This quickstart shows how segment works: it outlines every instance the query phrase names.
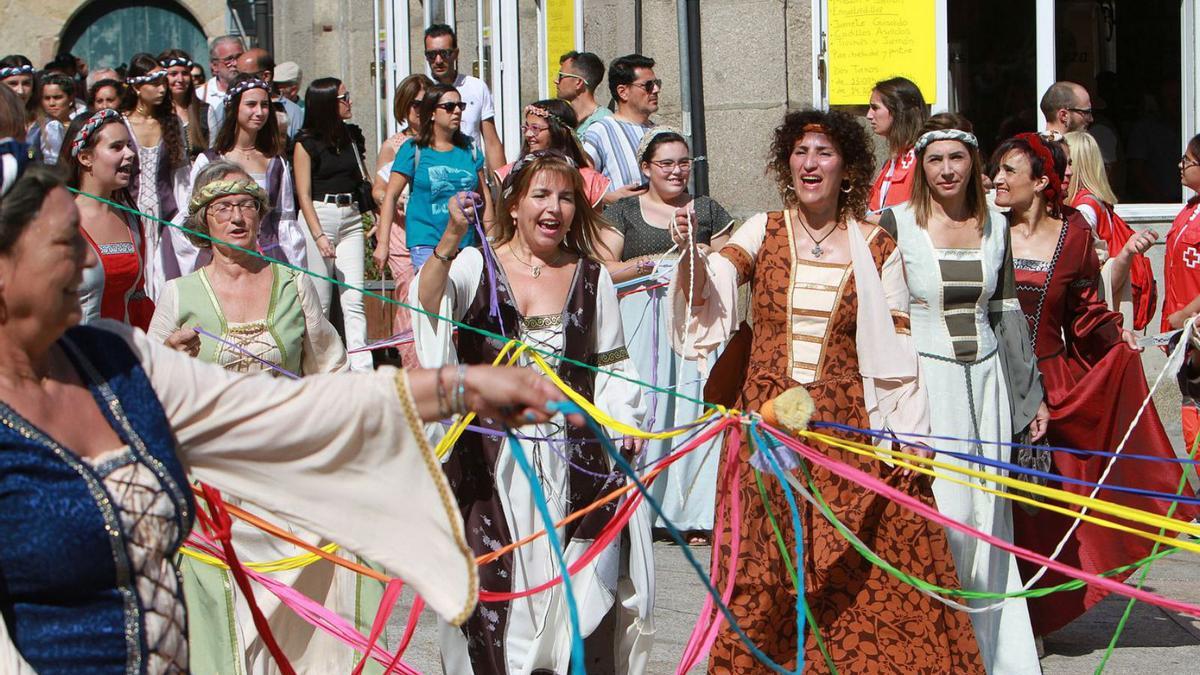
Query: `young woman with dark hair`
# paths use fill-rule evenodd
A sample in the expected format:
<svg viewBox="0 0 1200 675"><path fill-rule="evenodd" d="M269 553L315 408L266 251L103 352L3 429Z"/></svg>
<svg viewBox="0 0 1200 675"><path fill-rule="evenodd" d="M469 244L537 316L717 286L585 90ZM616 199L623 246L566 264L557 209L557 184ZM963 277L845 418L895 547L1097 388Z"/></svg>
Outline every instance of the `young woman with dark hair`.
<svg viewBox="0 0 1200 675"><path fill-rule="evenodd" d="M39 123L41 127L41 149L43 160L46 164L54 164L58 162L66 131L66 126L70 123L74 108L74 81L68 76L60 73L52 72L42 75L40 85L40 102Z"/></svg>
<svg viewBox="0 0 1200 675"><path fill-rule="evenodd" d="M209 146L208 104L197 97L191 75L192 68L195 64L188 53L179 49L168 49L158 56L159 65L166 69L168 93L173 109L181 124L187 146L188 157L193 158Z"/></svg>
<svg viewBox="0 0 1200 675"><path fill-rule="evenodd" d="M755 215L743 224L718 253L695 249L693 215L679 213L673 237L683 252L672 285L672 343L687 358L709 358L732 337L715 369L737 374L711 393L722 403L753 412L796 386L808 390L814 406L813 419L868 429L890 429L901 435L929 433L929 402L920 377L920 363L909 333L909 296L900 251L891 235L864 221L874 162L870 137L857 120L844 112L807 110L788 113L774 133L769 165L785 210ZM739 623L766 654L785 669L795 668L797 635L781 627L796 625L796 598L789 581L789 562L779 551L804 550L804 592L813 617L812 633L824 636L828 656L841 672L860 672L879 662L895 673L984 673L968 614L940 603L856 555L844 536L822 517L806 517L800 532L784 527L779 547L763 525L772 513L788 513L789 506L780 482L757 483L755 471L744 470L735 488L740 496L740 557L735 570L715 559L716 587L733 589L728 604ZM837 518L852 532L868 539L884 559L905 561L907 573L944 587L957 587L957 575L944 528L830 472L814 469L811 480ZM895 469L873 458L857 458L828 445L813 443L822 452L840 458L931 507L936 503L928 480L912 472ZM748 670L754 659L732 628L722 628L708 660L711 672ZM739 284L750 283L750 321L738 327ZM819 667L826 660L812 638L804 642L805 662ZM727 517L725 530L713 533L722 548L728 547L734 526ZM869 443L862 435L830 430L832 435ZM748 462L751 448L745 444L736 462ZM886 616L888 630L878 630L880 616ZM927 447L914 452L930 458Z"/></svg>
<svg viewBox="0 0 1200 675"><path fill-rule="evenodd" d="M88 90L86 102L89 112L96 112L102 109L119 110L124 94L124 85L120 81L112 79L103 79L94 83Z"/></svg>
<svg viewBox="0 0 1200 675"><path fill-rule="evenodd" d="M81 191L74 199L80 213L81 232L100 264L85 269L79 291L83 312L82 323L91 323L101 318L112 319L146 330L154 311L154 305L144 291L143 245L140 224L136 216L107 202L127 207L134 206L129 190L132 181L136 156L128 130L115 110L104 109L91 114L78 116L67 129L67 143L63 148L61 164L66 167L67 186Z"/></svg>
<svg viewBox="0 0 1200 675"><path fill-rule="evenodd" d="M434 252L448 221L447 200L460 191L484 193L484 157L460 129L462 115L466 105L454 86L435 84L426 89L419 112L420 130L416 139L398 149L382 205L378 233L381 242L386 242L390 236L396 202L406 186L413 185L406 209L406 243L409 249L414 270L419 270ZM476 233L470 232L460 241L461 247L479 245ZM378 266L385 264L388 253L382 245L373 253ZM490 221L489 196L485 194L485 223Z"/></svg>
<svg viewBox="0 0 1200 675"><path fill-rule="evenodd" d="M40 96L36 96L37 92L36 71L30 60L26 56L13 54L0 58L0 83L7 87L20 98L25 110L26 143L36 149L36 153L40 156L40 142L42 129L39 123L39 113L41 105Z"/></svg>
<svg viewBox="0 0 1200 675"><path fill-rule="evenodd" d="M1176 456L1153 404L1140 408L1149 391L1135 335L1122 327L1122 315L1109 310L1100 296L1100 265L1094 249L1092 230L1077 212L1063 208L1067 156L1061 145L1028 132L1004 141L994 153L996 206L1008 209L1017 295L1027 320L1050 414L1046 443L1057 448L1137 448L1137 453L1174 461ZM1016 545L1047 555L1060 551L1057 560L1096 575L1149 556L1151 545L1146 539L1090 524L1044 510L1013 509ZM1156 471L1145 471L1141 463L1110 462L1106 457L1047 451L1031 453L1018 462L1085 483L1050 482L1053 486L1087 496L1093 491L1085 486L1105 476L1109 484L1172 494L1179 488L1179 465L1164 461ZM1094 587L1027 600L1034 633L1041 636L1060 629L1107 595ZM1165 515L1168 502L1112 491L1107 498L1125 506ZM1022 577L1039 588L1065 583L1065 576L1021 562ZM1180 503L1173 516L1187 522L1198 514L1196 507ZM1113 577L1122 580L1129 572Z"/></svg>
<svg viewBox="0 0 1200 675"><path fill-rule="evenodd" d="M584 182L587 198L593 207L603 209L601 202L607 191L610 183L608 178L591 168L591 162L577 136L578 119L571 105L565 101L557 99L537 101L525 107L521 152L521 157L540 150L556 150L574 162L579 169ZM498 183L503 183L511 171L514 163L509 163L494 172Z"/></svg>
<svg viewBox="0 0 1200 675"><path fill-rule="evenodd" d="M912 189L912 178L915 167L915 158L912 148L928 115L926 103L917 85L906 78L898 77L878 82L871 93L867 118L874 133L885 138L888 144L889 158L878 174L872 187L867 209L873 213L908 200Z"/></svg>
<svg viewBox="0 0 1200 675"><path fill-rule="evenodd" d="M189 186L193 186L200 171L211 162L221 158L235 162L264 189L267 195L268 210L264 213L257 227L257 247L260 252L275 260L302 267L307 263L307 242L297 218L291 167L286 157L277 118L272 109L268 84L249 75L239 75L226 93L222 122L211 147L198 154L192 166ZM196 246L193 239L174 228L171 235L182 274L188 274L208 263L211 249ZM186 213L176 215L175 222L182 226L186 225ZM189 199L194 188L188 191Z"/></svg>
<svg viewBox="0 0 1200 675"><path fill-rule="evenodd" d="M171 221L186 204L188 190L189 164L184 137L179 119L167 94L167 72L152 55L140 53L131 58L126 77L127 87L121 109L137 155L137 166L131 188L136 207L142 215L142 229L145 245L146 292L154 300L166 280L181 275L173 246L173 235L163 231L166 227L161 221Z"/></svg>
<svg viewBox="0 0 1200 675"><path fill-rule="evenodd" d="M334 277L348 285L337 288L343 320L343 333L350 351L365 347L367 331L362 293L357 290L363 285L365 246L362 222L361 188L364 180L365 140L359 127L348 122L352 115L351 95L340 80L331 77L314 80L306 90L304 125L297 137L293 153L296 193L307 234L307 267L325 277ZM332 283L314 279L323 310L328 315L334 291ZM369 370L374 366L370 352L350 354L350 367L355 370ZM380 240L386 242L387 232L381 232ZM386 243L380 249L386 252Z"/></svg>

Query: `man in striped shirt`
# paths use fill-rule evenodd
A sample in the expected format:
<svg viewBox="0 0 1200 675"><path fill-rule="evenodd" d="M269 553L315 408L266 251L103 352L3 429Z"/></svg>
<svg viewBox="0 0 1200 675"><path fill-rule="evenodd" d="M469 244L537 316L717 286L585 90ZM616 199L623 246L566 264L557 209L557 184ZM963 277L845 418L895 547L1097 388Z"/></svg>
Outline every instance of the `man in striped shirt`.
<svg viewBox="0 0 1200 675"><path fill-rule="evenodd" d="M624 197L642 194L645 190L640 169L640 159L635 155L642 137L653 125L649 117L658 110L662 81L655 77L653 59L637 54L632 54L615 59L610 65L608 75L610 92L617 105L615 113L592 124L583 136L584 147L594 163L594 168L610 180L609 193L602 199L605 205Z"/></svg>

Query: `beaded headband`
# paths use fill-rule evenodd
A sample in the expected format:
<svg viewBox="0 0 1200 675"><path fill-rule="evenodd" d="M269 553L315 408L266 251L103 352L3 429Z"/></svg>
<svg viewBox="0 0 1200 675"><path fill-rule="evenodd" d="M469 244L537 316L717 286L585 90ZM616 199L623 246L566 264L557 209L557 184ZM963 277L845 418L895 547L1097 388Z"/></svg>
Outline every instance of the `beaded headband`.
<svg viewBox="0 0 1200 675"><path fill-rule="evenodd" d="M224 100L224 104L227 108L231 106L236 98L247 91L254 89L262 89L270 94L269 86L265 81L258 79L252 79L240 82L233 86L227 92Z"/></svg>
<svg viewBox="0 0 1200 675"><path fill-rule="evenodd" d="M33 75L35 71L32 65L23 65L21 66L13 66L0 68L0 80L19 75Z"/></svg>
<svg viewBox="0 0 1200 675"><path fill-rule="evenodd" d="M164 69L177 66L183 66L189 68L193 67L195 63L189 59L181 57L174 57L158 61L159 65Z"/></svg>
<svg viewBox="0 0 1200 675"><path fill-rule="evenodd" d="M802 131L805 133L817 133L828 134L828 129L823 124L817 123L808 123L803 126Z"/></svg>
<svg viewBox="0 0 1200 675"><path fill-rule="evenodd" d="M260 211L267 201L267 195L260 185L252 179L233 179L231 180L218 180L208 183L194 192L189 203L188 216L191 217L207 206L213 201L219 198L231 195L247 195L252 197L260 204Z"/></svg>
<svg viewBox="0 0 1200 675"><path fill-rule="evenodd" d="M73 138L69 146L70 156L74 159L87 144L92 135L105 124L120 118L120 113L111 109L103 109L90 116Z"/></svg>
<svg viewBox="0 0 1200 675"><path fill-rule="evenodd" d="M956 129L946 129L926 132L919 137L914 145L913 149L915 154L919 154L932 142L943 140L952 140L957 141L978 149L978 142L976 136L972 133Z"/></svg>
<svg viewBox="0 0 1200 675"><path fill-rule="evenodd" d="M1016 139L1023 140L1027 143L1032 151L1043 162L1043 173L1050 183L1044 192L1045 199L1051 204L1057 206L1062 203L1062 178L1057 171L1052 153L1038 133L1022 133L1015 136Z"/></svg>
<svg viewBox="0 0 1200 675"><path fill-rule="evenodd" d="M571 157L558 150L546 149L532 152L525 155L514 162L510 173L504 180L502 186L502 195L505 200L510 196L517 183L519 174L532 162L539 159L551 158L563 161L573 168L578 168L575 162Z"/></svg>
<svg viewBox="0 0 1200 675"><path fill-rule="evenodd" d="M165 70L157 70L140 76L134 76L126 78L126 83L133 86L141 85L155 82L168 76Z"/></svg>
<svg viewBox="0 0 1200 675"><path fill-rule="evenodd" d="M546 119L554 122L561 126L569 126L561 117L552 113L548 110L539 106L532 104L525 106L524 113L525 116L532 115Z"/></svg>
<svg viewBox="0 0 1200 675"><path fill-rule="evenodd" d="M660 135L669 133L678 135L683 137L682 132L675 128L666 125L657 126L647 131L643 136L636 151L635 157L641 161L654 138Z"/></svg>

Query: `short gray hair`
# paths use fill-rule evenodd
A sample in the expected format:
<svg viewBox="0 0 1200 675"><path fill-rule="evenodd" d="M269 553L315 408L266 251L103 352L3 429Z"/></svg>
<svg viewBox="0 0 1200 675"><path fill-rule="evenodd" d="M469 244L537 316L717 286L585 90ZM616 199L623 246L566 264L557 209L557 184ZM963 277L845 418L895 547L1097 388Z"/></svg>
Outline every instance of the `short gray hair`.
<svg viewBox="0 0 1200 675"><path fill-rule="evenodd" d="M192 186L192 193L196 192L213 182L225 179L231 175L239 175L251 178L246 170L235 162L225 159L218 159L210 162L199 171ZM213 242L208 237L210 233L207 221L207 215L208 205L199 209L186 220L185 236L199 248L211 248ZM260 217L266 214L269 207L264 205L260 212ZM197 232L206 236L198 236Z"/></svg>
<svg viewBox="0 0 1200 675"><path fill-rule="evenodd" d="M224 35L216 38L211 42L209 52L210 60L216 59L216 50L222 45L228 43L235 43L242 47L245 51L245 44L241 36L235 35Z"/></svg>

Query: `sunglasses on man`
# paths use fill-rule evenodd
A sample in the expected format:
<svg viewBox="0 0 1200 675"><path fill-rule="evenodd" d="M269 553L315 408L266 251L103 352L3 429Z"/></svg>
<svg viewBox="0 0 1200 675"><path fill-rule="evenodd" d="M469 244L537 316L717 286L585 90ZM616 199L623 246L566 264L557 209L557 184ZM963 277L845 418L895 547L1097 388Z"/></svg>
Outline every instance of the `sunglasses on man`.
<svg viewBox="0 0 1200 675"><path fill-rule="evenodd" d="M448 113L452 113L456 110L462 112L466 110L467 104L464 102L458 101L460 102L447 102L436 104L434 108L440 109Z"/></svg>
<svg viewBox="0 0 1200 675"><path fill-rule="evenodd" d="M660 79L653 79L640 82L633 82L628 86L638 87L643 89L648 93L652 93L657 90L662 90L663 81Z"/></svg>
<svg viewBox="0 0 1200 675"><path fill-rule="evenodd" d="M556 83L563 81L561 80L572 78L580 80L580 82L586 86L588 81L582 76L570 73L560 72L556 75Z"/></svg>
<svg viewBox="0 0 1200 675"><path fill-rule="evenodd" d="M457 51L456 49L436 49L432 50L427 50L424 52L426 60L431 63L435 62L439 57L444 61L450 61L454 56Z"/></svg>

